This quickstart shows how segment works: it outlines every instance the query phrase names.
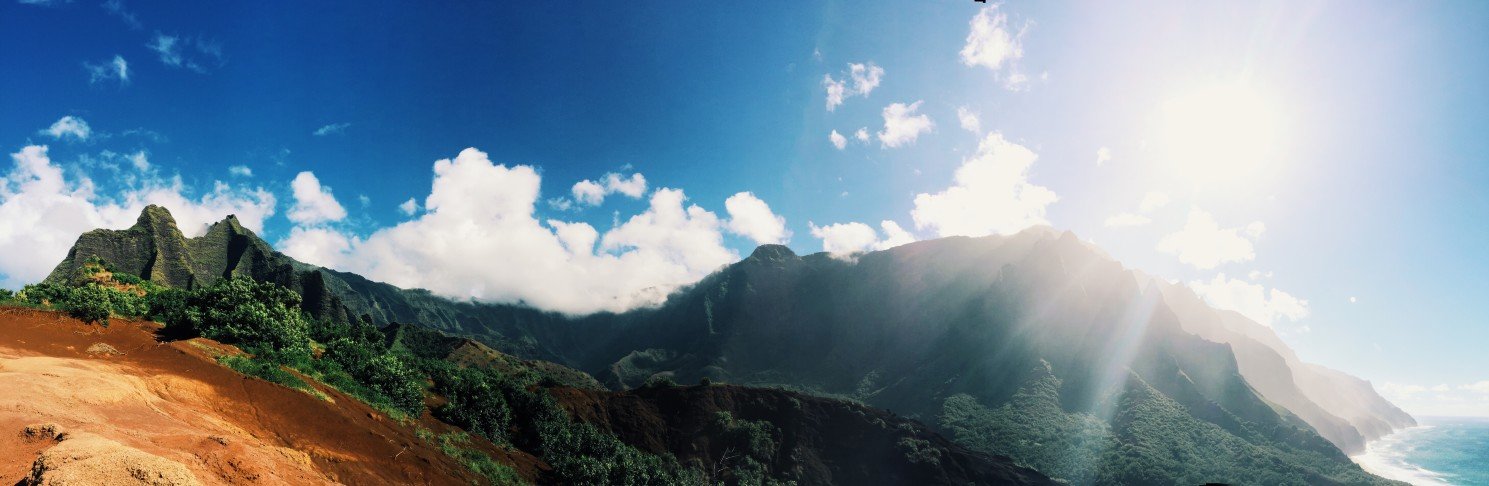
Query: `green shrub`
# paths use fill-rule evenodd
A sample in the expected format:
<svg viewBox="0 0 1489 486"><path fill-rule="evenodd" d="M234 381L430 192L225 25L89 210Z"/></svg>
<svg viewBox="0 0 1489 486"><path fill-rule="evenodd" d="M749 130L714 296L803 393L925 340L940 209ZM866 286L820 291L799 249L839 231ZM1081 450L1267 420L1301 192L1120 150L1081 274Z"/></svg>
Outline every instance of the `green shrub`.
<svg viewBox="0 0 1489 486"><path fill-rule="evenodd" d="M186 293L182 303L177 296L163 296L152 303L151 314L172 330L188 335L199 335L227 343L238 345L251 353L264 355L281 362L304 360L310 355L308 325L299 308L300 296L292 291L269 282L258 282L246 277L234 277L220 280L210 287Z"/></svg>
<svg viewBox="0 0 1489 486"><path fill-rule="evenodd" d="M113 306L113 299L111 295L118 293L103 288L95 284L88 284L83 286L72 289L63 301L59 303L59 307L64 310L71 316L87 323L99 323L107 327Z"/></svg>

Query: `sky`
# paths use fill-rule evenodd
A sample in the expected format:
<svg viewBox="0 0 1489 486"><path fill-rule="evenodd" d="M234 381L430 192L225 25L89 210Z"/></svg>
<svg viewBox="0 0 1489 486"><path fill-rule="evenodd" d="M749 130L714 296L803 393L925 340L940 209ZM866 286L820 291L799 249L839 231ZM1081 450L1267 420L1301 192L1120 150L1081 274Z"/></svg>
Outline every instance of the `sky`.
<svg viewBox="0 0 1489 486"><path fill-rule="evenodd" d="M4 0L0 7L0 169L0 286L13 289L42 279L82 231L128 227L146 203L168 206L189 236L230 213L294 258L459 298L518 303L573 313L644 306L769 242L844 256L939 236L1007 234L1038 224L1073 231L1132 268L1188 285L1216 307L1234 309L1274 329L1305 359L1361 376L1410 412L1427 415L1489 415L1489 312L1481 301L1489 292L1489 136L1489 5L1482 2L1079 2L767 2L762 5L668 3L575 5L461 3L422 10L401 2L336 2L290 8L235 4Z"/></svg>

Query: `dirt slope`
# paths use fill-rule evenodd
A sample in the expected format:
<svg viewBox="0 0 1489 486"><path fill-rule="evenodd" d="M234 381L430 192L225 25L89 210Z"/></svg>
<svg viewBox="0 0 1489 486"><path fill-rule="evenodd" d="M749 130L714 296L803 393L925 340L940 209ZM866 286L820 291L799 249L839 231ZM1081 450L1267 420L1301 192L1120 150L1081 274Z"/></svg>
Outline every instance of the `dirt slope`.
<svg viewBox="0 0 1489 486"><path fill-rule="evenodd" d="M469 484L475 479L462 467L414 435L411 429L334 390L322 389L334 403L301 392L243 376L217 364L211 358L223 345L200 339L162 343L154 337L158 324L115 319L108 329L87 325L56 313L0 307L0 461L0 484L15 484L32 475L34 462L51 475L41 480L95 482L89 474L110 474L109 464L155 464L154 469L125 471L136 479L163 484L330 484ZM441 426L426 416L422 425L438 431ZM536 474L529 465L523 473Z"/></svg>

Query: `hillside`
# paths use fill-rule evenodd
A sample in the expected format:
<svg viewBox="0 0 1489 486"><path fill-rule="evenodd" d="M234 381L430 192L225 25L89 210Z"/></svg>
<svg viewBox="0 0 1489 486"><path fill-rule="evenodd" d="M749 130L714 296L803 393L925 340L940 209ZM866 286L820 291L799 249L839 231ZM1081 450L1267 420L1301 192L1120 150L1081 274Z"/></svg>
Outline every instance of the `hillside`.
<svg viewBox="0 0 1489 486"><path fill-rule="evenodd" d="M189 240L186 267L212 269L192 274L190 285L235 274L288 286L306 296L301 305L309 315L338 322L412 323L472 338L519 357L559 363L586 372L608 386L627 390L663 376L686 384L706 378L716 382L778 386L859 401L929 423L964 446L992 454L1002 454L1054 476L1079 483L1150 481L1156 469L1163 478L1260 484L1296 482L1360 484L1380 482L1351 463L1342 451L1354 450L1364 440L1411 421L1347 374L1319 372L1298 361L1279 341L1267 341L1238 315L1215 312L1182 290L1132 272L1070 234L1037 227L1015 235L923 241L846 260L823 254L799 256L782 246L764 245L748 257L673 295L660 307L617 314L565 316L520 306L451 302L423 291L400 289L352 274L310 267L277 253L230 218L208 231L230 236ZM95 253L157 262L150 238L161 231L148 209L128 239L106 240L107 232L89 232L53 276ZM1319 395L1330 388L1352 392L1348 400L1327 400ZM137 270L155 276L156 266L146 263ZM199 264L206 261L236 262L221 266ZM1175 457L1205 458L1168 463Z"/></svg>
<svg viewBox="0 0 1489 486"><path fill-rule="evenodd" d="M169 479L161 484L238 484L248 482L291 484L448 484L476 482L476 476L415 434L414 427L403 425L333 388L321 386L315 390L326 398L246 377L216 363L215 355L233 352L232 348L204 339L164 342L157 339L158 324L117 319L105 329L51 312L0 307L0 389L7 390L0 399L0 479L6 484L22 484L25 477L49 484L99 484L113 480L110 460L122 460ZM452 430L426 416L417 423L435 430Z"/></svg>

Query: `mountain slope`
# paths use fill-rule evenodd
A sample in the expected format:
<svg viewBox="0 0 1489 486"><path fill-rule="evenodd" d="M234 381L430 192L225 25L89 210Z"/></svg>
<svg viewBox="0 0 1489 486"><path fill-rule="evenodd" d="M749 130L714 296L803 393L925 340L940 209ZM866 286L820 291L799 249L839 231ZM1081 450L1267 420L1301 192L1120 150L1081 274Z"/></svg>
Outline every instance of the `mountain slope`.
<svg viewBox="0 0 1489 486"><path fill-rule="evenodd" d="M1151 279L1162 291L1171 308L1180 314L1185 329L1207 339L1231 345L1243 374L1262 396L1291 410L1341 449L1351 454L1363 452L1365 441L1377 439L1394 430L1417 425L1413 418L1378 395L1369 384L1346 374L1303 362L1277 336L1275 332L1237 313L1212 309L1188 288Z"/></svg>
<svg viewBox="0 0 1489 486"><path fill-rule="evenodd" d="M408 291L305 265L277 253L231 218L212 226L204 237L184 240L165 210L151 206L134 227L123 231L95 231L84 235L47 285L26 288L15 303L71 309L90 301L105 305L143 299L152 313L175 325L157 334L177 336L188 325L214 326L216 321L191 321L191 316L218 315L258 304L278 309L264 326L305 321L299 312L308 312L316 319L299 335L292 327L255 327L258 317L247 315L223 323L241 330L230 339L269 356L222 361L226 366L292 386L305 379L275 376L300 372L311 381L323 380L360 398L335 393L335 404L345 400L351 413L363 414L363 400L423 418L427 426L449 428L434 417L505 445L494 448L485 442L450 450L449 434L432 437L426 429L418 433L423 448L438 444L447 463L453 457L492 480L510 477L477 461L498 457L525 479L541 483L692 484L703 481L828 484L854 477L875 477L880 482L911 484L989 482L1013 484L1051 484L1048 478L1005 457L974 452L950 443L924 428L865 407L770 389L727 387L728 402L703 408L748 416L754 409L731 407L749 403L813 403L825 412L803 417L786 410L777 423L742 419L720 428L687 431L669 438L669 448L637 450L672 432L652 430L627 435L634 445L615 438L611 423L587 411L580 402L559 403L553 396L590 398L612 404L607 410L641 416L656 409L641 406L649 397L686 389L664 386L610 393L590 375L557 364L509 356L472 339L447 335L428 327L404 324L370 328L373 312L383 316L453 309L483 309L487 306L453 304L418 291ZM789 455L776 462L759 456L743 477L734 451L708 448L726 442L741 431L765 428L809 440L781 443ZM827 424L903 441L881 442L872 447L837 436ZM97 319L146 312L130 302L106 309ZM159 271L161 248L182 248L167 272ZM423 404L389 398L411 382ZM561 317L512 306L510 315L552 320ZM462 467L424 461L444 475L467 473ZM818 469L802 470L793 466L792 457L813 457ZM358 436L361 427L332 432L310 427L317 434ZM360 308L373 311L356 314L337 294L338 289ZM284 289L251 280L293 287L304 299L292 299ZM943 470L924 462L943 458L955 467ZM154 285L140 283L127 272L143 272ZM293 349L316 349L313 356L293 357ZM216 373L234 373L215 363L202 366ZM332 388L301 384L313 395ZM354 285L382 293L348 293ZM178 456L185 452L164 446L157 451ZM299 392L251 381L294 396ZM238 301L250 295L273 300ZM106 260L111 257L126 262L119 267ZM876 462L861 462L863 454L870 454ZM366 418L376 420L383 415L368 412ZM371 482L421 482L382 479ZM232 301L230 308L212 307Z"/></svg>
<svg viewBox="0 0 1489 486"><path fill-rule="evenodd" d="M1050 430L1013 427L977 410L1046 417L1051 426L1103 444L1083 466L1064 466L1062 477L1073 480L1139 480L1133 464L1154 458L1116 453L1157 447L1166 454L1236 455L1226 444L1247 444L1238 460L1255 462L1277 477L1316 482L1370 483L1378 480L1362 473L1342 454L1364 437L1354 423L1394 426L1404 422L1387 408L1325 401L1303 390L1348 389L1354 402L1388 405L1364 385L1327 373L1299 373L1285 354L1211 315L1200 313L1163 284L1140 277L1068 233L1037 227L1015 235L924 241L846 261L821 254L800 257L783 246L764 245L748 258L672 295L662 306L623 313L570 317L520 306L452 302L420 290L405 290L346 273L304 265L275 252L230 219L212 227L243 241L234 245L193 238L188 260L204 279L236 273L280 283L304 294L306 311L326 319L414 323L474 338L519 357L552 361L583 370L611 386L631 389L657 376L785 386L862 401L932 423L948 432L993 431L998 441L979 440L976 434L956 434L961 443L990 452L1003 452L1007 442L1056 443L1039 440ZM1123 432L1155 415L1183 425L1173 434L1221 434L1219 439L1190 444ZM1228 473L1234 464L1188 461L1174 476L1246 483L1246 479L1204 475ZM1042 368L1059 384L1045 401L1018 400L1042 383L1023 370ZM1019 461L1034 465L1059 452L1051 446L1007 450ZM80 242L68 261L86 258L100 244ZM106 250L126 253L150 244L127 239ZM227 262L219 267L194 263L216 259ZM1193 420L1175 420L1174 409Z"/></svg>

